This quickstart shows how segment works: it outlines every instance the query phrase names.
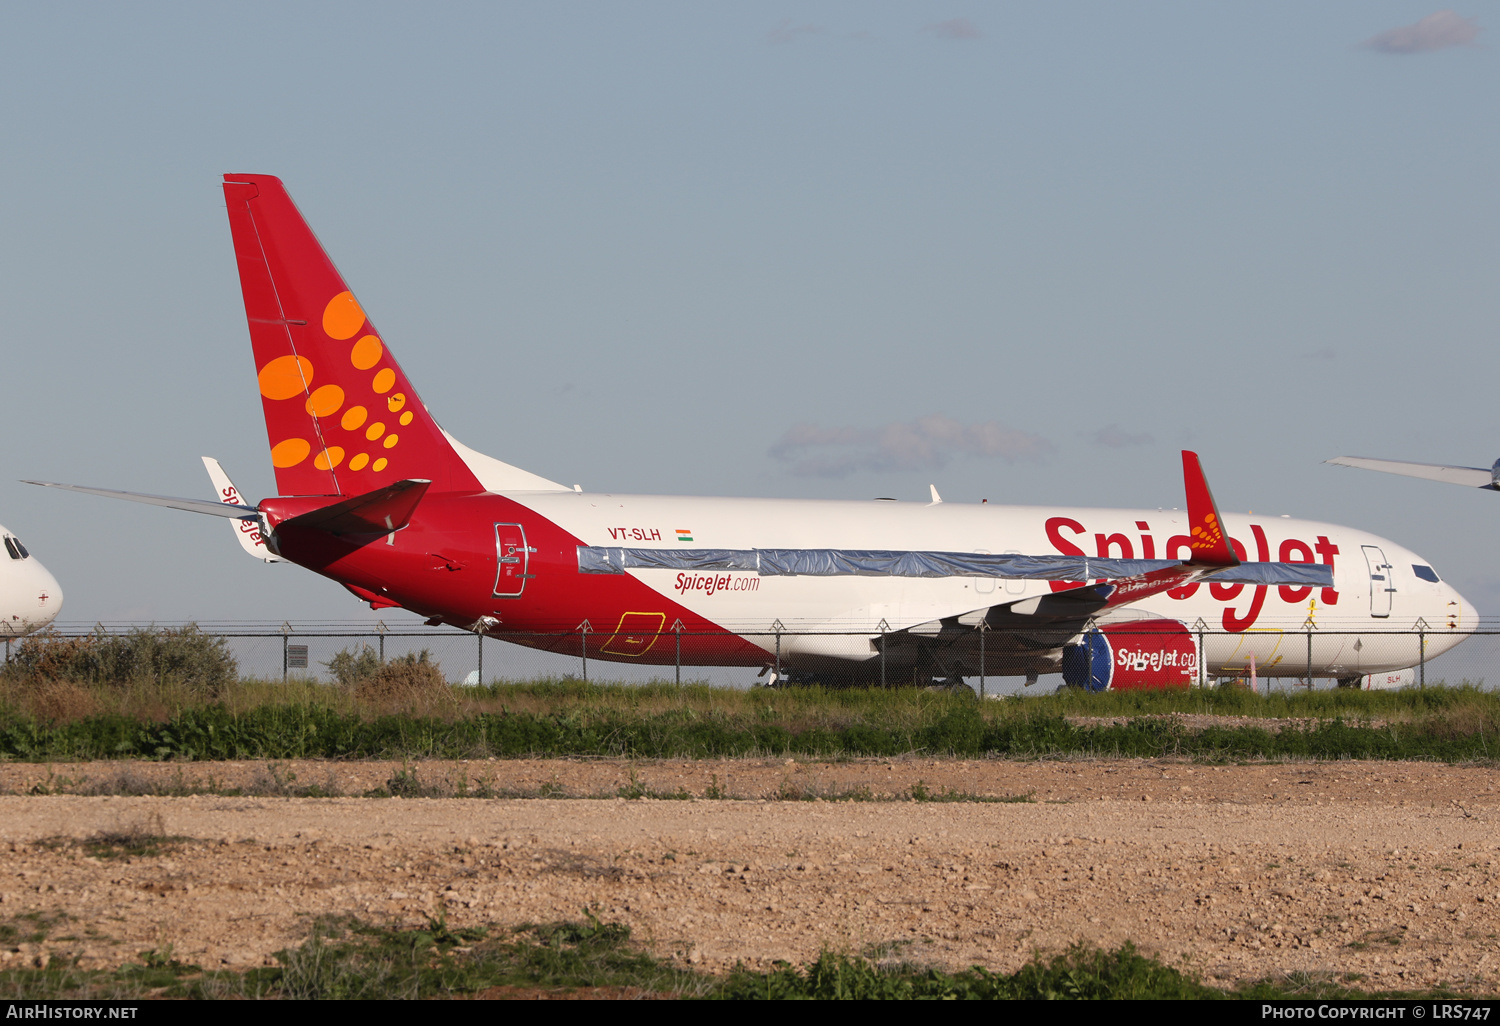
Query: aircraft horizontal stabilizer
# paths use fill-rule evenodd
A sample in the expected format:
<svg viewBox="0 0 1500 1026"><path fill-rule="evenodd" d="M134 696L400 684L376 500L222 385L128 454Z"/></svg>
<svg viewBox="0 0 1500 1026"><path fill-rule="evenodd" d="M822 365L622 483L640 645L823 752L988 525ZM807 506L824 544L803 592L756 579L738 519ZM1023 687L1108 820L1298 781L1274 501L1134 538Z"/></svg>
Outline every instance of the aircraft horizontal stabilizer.
<svg viewBox="0 0 1500 1026"><path fill-rule="evenodd" d="M242 520L258 520L260 515L256 507L205 500L161 496L48 482L23 480L23 483L127 500L147 504Z"/></svg>
<svg viewBox="0 0 1500 1026"><path fill-rule="evenodd" d="M385 534L405 528L432 481L423 479L409 479L282 521L277 529L302 528L336 535L355 534Z"/></svg>
<svg viewBox="0 0 1500 1026"><path fill-rule="evenodd" d="M1496 490L1500 490L1496 483L1494 471L1488 469L1359 457L1342 456L1329 459L1326 463L1376 471L1464 486Z"/></svg>

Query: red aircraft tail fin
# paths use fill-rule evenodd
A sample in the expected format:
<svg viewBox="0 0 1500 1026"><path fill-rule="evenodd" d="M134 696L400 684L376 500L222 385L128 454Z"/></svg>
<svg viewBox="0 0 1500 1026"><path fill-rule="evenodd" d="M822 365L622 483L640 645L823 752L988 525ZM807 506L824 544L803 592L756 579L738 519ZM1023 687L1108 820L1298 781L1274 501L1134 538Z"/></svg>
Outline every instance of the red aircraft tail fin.
<svg viewBox="0 0 1500 1026"><path fill-rule="evenodd" d="M225 174L224 189L279 493L283 495L362 495L406 478L431 479L434 491L477 491L483 488L434 422L387 347L277 178L263 175Z"/></svg>
<svg viewBox="0 0 1500 1026"><path fill-rule="evenodd" d="M1192 562L1201 565L1236 566L1241 562L1233 552L1223 526L1220 515L1196 453L1182 450Z"/></svg>

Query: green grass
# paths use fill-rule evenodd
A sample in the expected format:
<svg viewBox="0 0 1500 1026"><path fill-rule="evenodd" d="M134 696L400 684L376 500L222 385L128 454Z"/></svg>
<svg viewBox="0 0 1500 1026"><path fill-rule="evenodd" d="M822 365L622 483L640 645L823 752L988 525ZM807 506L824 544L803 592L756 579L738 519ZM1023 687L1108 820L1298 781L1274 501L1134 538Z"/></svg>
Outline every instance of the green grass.
<svg viewBox="0 0 1500 1026"><path fill-rule="evenodd" d="M1207 985L1193 975L1140 953L1128 943L1110 952L1080 944L1050 957L1037 955L1012 975L976 967L954 973L905 962L826 952L807 965L778 964L768 973L741 968L720 977L702 973L650 953L632 940L627 926L603 922L587 911L581 921L502 927L451 928L442 917L410 929L381 928L350 917L320 920L305 943L276 953L277 965L244 971L206 970L178 959L170 945L140 952L138 961L114 970L86 970L54 958L45 968L0 970L0 998L15 1000L174 998L219 999L423 999L468 996L517 997L584 990L603 996L660 998L861 1000L876 999L1142 999L1155 1000L1452 997L1453 991L1371 992L1360 990L1330 974L1297 974L1228 990Z"/></svg>
<svg viewBox="0 0 1500 1026"><path fill-rule="evenodd" d="M47 913L35 911L20 915L8 920L0 921L0 944L9 947L21 944L38 944L48 938L56 928L67 921L67 916L62 912Z"/></svg>
<svg viewBox="0 0 1500 1026"><path fill-rule="evenodd" d="M920 803L959 803L966 802L989 803L1036 803L1035 791L1019 795L984 795L967 791L958 791L948 788L938 791L931 791L923 780L919 780L909 788L909 794L912 801Z"/></svg>
<svg viewBox="0 0 1500 1026"><path fill-rule="evenodd" d="M133 705L49 715L0 690L0 760L63 761L128 758L156 760L434 758L601 756L706 758L787 754L829 758L923 754L941 757L1185 757L1209 761L1293 758L1421 759L1453 762L1494 760L1500 752L1500 696L1468 685L1388 692L1318 692L1264 696L1230 689L1061 695L987 702L911 689L736 691L700 685L614 685L562 680L448 690L406 702L366 703L345 691L303 683L242 685L218 699L132 699ZM1275 731L1259 724L1190 730L1169 716L1175 713L1208 713L1299 721ZM1077 725L1066 718L1084 715L1125 719L1113 725Z"/></svg>
<svg viewBox="0 0 1500 1026"><path fill-rule="evenodd" d="M732 999L895 1000L1062 1000L1115 999L1200 1000L1231 996L1150 958L1141 955L1128 943L1113 952L1079 946L1051 959L1035 958L1013 975L994 973L978 967L956 973L901 964L887 967L863 958L825 952L815 962L798 968L787 964L769 973L736 972L714 996Z"/></svg>
<svg viewBox="0 0 1500 1026"><path fill-rule="evenodd" d="M321 695L302 687L258 687L256 703L243 693L231 699L180 703L158 715L119 711L45 718L11 705L0 705L0 759L49 760L134 759L405 759L542 756L710 757L786 754L823 757L891 756L913 753L966 757L1181 756L1207 760L1276 759L1374 759L1493 760L1497 753L1500 695L1468 687L1356 693L1248 694L1243 691L1182 691L1171 693L1076 694L987 702L915 690L852 690L732 691L698 685L616 685L561 681L467 688L436 707L371 708L327 687ZM1166 716L1175 712L1211 712L1308 720L1276 731L1257 724L1191 730ZM1064 717L1080 714L1128 718L1127 723L1079 727Z"/></svg>
<svg viewBox="0 0 1500 1026"><path fill-rule="evenodd" d="M152 858L168 853L192 838L167 834L162 816L158 812L128 825L98 832L81 839L64 836L44 838L38 841L39 846L52 850L69 849L80 851L84 856L97 859L134 858Z"/></svg>

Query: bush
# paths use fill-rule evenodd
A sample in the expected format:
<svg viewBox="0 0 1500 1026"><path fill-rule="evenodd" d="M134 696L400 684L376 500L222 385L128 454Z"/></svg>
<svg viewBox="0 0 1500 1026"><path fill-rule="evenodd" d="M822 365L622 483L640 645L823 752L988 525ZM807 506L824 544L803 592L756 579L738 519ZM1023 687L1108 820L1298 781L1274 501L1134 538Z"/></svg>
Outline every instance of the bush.
<svg viewBox="0 0 1500 1026"><path fill-rule="evenodd" d="M53 689L58 682L114 688L126 688L143 685L177 686L196 696L216 697L237 680L237 662L229 652L224 639L207 635L191 624L181 629L139 628L127 634L112 634L101 631L83 637L65 637L48 632L23 639L3 673L8 681L28 687Z"/></svg>
<svg viewBox="0 0 1500 1026"><path fill-rule="evenodd" d="M322 664L334 678L338 686L347 690L353 690L359 682L374 676L381 670L382 663L376 650L368 645L363 645L358 653L345 649L340 651L330 660Z"/></svg>
<svg viewBox="0 0 1500 1026"><path fill-rule="evenodd" d="M418 698L445 690L448 686L438 663L432 661L430 651L424 648L419 654L407 654L382 663L376 651L367 644L357 652L345 648L323 664L341 688L364 700L406 700Z"/></svg>

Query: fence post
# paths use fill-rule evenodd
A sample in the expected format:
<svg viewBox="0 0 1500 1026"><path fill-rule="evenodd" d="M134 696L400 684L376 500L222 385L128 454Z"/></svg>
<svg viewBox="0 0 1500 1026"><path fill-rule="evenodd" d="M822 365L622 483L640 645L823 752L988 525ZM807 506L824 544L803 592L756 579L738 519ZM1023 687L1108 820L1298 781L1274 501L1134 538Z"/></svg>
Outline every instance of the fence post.
<svg viewBox="0 0 1500 1026"><path fill-rule="evenodd" d="M988 628L987 619L980 622L980 683L979 694L981 699L985 698L986 689L985 684L985 638Z"/></svg>
<svg viewBox="0 0 1500 1026"><path fill-rule="evenodd" d="M672 628L675 636L675 679L677 686L681 686L681 635L684 626L679 618L674 621Z"/></svg>
<svg viewBox="0 0 1500 1026"><path fill-rule="evenodd" d="M583 682L587 683L587 636L592 626L586 618L578 627L581 634L582 678Z"/></svg>
<svg viewBox="0 0 1500 1026"><path fill-rule="evenodd" d="M388 629L382 620L377 621L376 628L375 627L378 638L379 652L379 659L382 666L385 664L385 634Z"/></svg>
<svg viewBox="0 0 1500 1026"><path fill-rule="evenodd" d="M1205 641L1206 623L1200 616L1194 625L1194 629L1198 635L1198 663L1199 677L1198 686L1202 688L1206 687L1206 658Z"/></svg>
<svg viewBox="0 0 1500 1026"><path fill-rule="evenodd" d="M292 629L288 621L284 621L282 626L283 646L283 683L287 681L289 666L289 635Z"/></svg>
<svg viewBox="0 0 1500 1026"><path fill-rule="evenodd" d="M1310 614L1303 623L1307 633L1307 686L1310 690L1314 687L1313 672L1313 632L1316 628L1316 624Z"/></svg>
<svg viewBox="0 0 1500 1026"><path fill-rule="evenodd" d="M879 629L881 633L880 648L881 672L881 685L883 689L887 684L886 667L886 635L890 628L886 619L883 617L879 624Z"/></svg>
<svg viewBox="0 0 1500 1026"><path fill-rule="evenodd" d="M1086 623L1083 635L1083 639L1085 654L1085 675L1084 686L1086 691L1092 691L1092 641L1093 625L1091 620Z"/></svg>
<svg viewBox="0 0 1500 1026"><path fill-rule="evenodd" d="M11 640L8 636L5 640L5 661L7 665L11 660Z"/></svg>
<svg viewBox="0 0 1500 1026"><path fill-rule="evenodd" d="M481 632L477 633L478 640L477 647L477 686L483 686L483 648L484 634Z"/></svg>
<svg viewBox="0 0 1500 1026"><path fill-rule="evenodd" d="M1424 618L1419 618L1414 626L1419 638L1419 686L1425 687L1425 633L1428 628Z"/></svg>
<svg viewBox="0 0 1500 1026"><path fill-rule="evenodd" d="M774 671L776 678L776 683L778 687L780 686L781 674L781 637L784 626L779 618L773 622L772 628L775 633L775 662Z"/></svg>

